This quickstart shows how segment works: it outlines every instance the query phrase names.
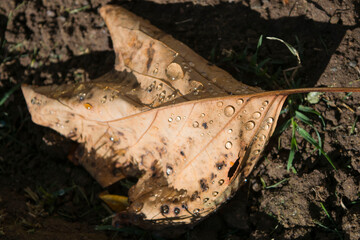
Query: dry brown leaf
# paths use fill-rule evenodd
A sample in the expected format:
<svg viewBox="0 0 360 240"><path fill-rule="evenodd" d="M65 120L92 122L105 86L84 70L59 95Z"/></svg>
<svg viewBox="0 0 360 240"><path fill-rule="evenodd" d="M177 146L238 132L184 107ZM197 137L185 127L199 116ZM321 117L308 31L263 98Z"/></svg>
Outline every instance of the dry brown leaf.
<svg viewBox="0 0 360 240"><path fill-rule="evenodd" d="M138 183L129 190L130 205L125 213L130 221L143 227L157 228L181 224L193 224L215 210L235 193L245 180L255 165L275 128L282 105L289 94L315 90L306 89L264 92L260 89L245 85L232 78L228 73L209 63L186 46L135 15L120 7L111 5L103 7L100 11L107 24L113 40L116 57L115 70L91 82L69 85L36 87L23 84L22 89L33 121L38 124L52 128L62 134L82 144L84 149L78 152L81 163L101 185L105 187L127 176L140 176ZM349 89L323 89L316 89L322 91L344 91Z"/></svg>

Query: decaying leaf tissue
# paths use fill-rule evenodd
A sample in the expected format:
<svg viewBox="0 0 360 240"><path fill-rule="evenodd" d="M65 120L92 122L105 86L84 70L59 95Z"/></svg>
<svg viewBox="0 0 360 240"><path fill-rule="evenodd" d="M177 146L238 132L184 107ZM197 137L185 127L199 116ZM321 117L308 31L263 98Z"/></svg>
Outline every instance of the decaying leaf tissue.
<svg viewBox="0 0 360 240"><path fill-rule="evenodd" d="M100 12L110 31L116 56L115 70L89 83L81 83L70 85L36 87L27 85L21 86L34 123L52 128L65 136L80 143L83 150L79 161L104 188L128 176L135 176L140 178L137 184L129 190L129 207L120 215L127 215L131 222L140 226L156 229L175 225L196 223L215 210L235 193L250 173L274 130L282 106L288 94L310 90L264 92L260 89L245 85L232 78L228 73L209 63L186 46L135 15L120 7L108 5L102 8ZM327 91L340 91L345 89L333 89Z"/></svg>

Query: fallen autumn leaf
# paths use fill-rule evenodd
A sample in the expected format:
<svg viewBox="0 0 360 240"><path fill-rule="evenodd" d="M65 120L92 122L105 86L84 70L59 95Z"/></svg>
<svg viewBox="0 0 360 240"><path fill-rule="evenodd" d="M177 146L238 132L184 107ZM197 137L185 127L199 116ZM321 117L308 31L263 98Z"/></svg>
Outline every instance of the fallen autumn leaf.
<svg viewBox="0 0 360 240"><path fill-rule="evenodd" d="M167 35L146 21L118 6L109 5L102 8L100 12L108 27L112 38L116 57L115 70L91 82L69 85L36 87L27 85L22 86L23 93L34 122L51 128L82 144L77 153L81 163L104 188L127 176L135 176L140 178L137 184L129 190L129 208L118 216L128 215L130 222L143 227L156 229L181 224L193 224L207 216L233 195L244 182L255 165L274 130L284 101L289 94L314 91L328 92L343 91L359 92L360 88L328 88L287 90L264 92L259 88L250 87L237 81L224 71L211 64L180 42Z"/></svg>

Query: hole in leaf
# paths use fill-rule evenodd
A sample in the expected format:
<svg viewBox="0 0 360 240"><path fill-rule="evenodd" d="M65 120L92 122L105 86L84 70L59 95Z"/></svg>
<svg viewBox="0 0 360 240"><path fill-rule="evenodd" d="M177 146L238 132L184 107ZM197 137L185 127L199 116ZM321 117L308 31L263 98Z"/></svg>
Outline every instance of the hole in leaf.
<svg viewBox="0 0 360 240"><path fill-rule="evenodd" d="M230 180L236 171L239 165L239 157L234 164L229 170L228 175L228 177Z"/></svg>

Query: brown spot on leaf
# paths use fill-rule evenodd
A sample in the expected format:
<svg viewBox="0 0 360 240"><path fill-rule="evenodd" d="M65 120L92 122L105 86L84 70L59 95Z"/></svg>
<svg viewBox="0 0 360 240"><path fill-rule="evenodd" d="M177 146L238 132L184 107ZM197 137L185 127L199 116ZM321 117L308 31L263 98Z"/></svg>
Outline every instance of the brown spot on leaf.
<svg viewBox="0 0 360 240"><path fill-rule="evenodd" d="M200 182L200 186L203 192L209 189L209 185L207 183L206 179L201 179Z"/></svg>
<svg viewBox="0 0 360 240"><path fill-rule="evenodd" d="M210 175L211 180L215 179L217 176L217 174L211 173L211 177Z"/></svg>
<svg viewBox="0 0 360 240"><path fill-rule="evenodd" d="M199 195L198 191L195 191L191 196L190 200L193 201L195 201L198 197L199 199Z"/></svg>
<svg viewBox="0 0 360 240"><path fill-rule="evenodd" d="M146 64L147 68L147 70L148 72L151 66L152 61L154 56L155 51L153 47L152 49L152 46L154 43L152 40L149 45L150 45L148 49L147 50L148 59Z"/></svg>
<svg viewBox="0 0 360 240"><path fill-rule="evenodd" d="M225 166L226 166L225 162L223 160L222 162L216 163L216 167L219 171L220 170Z"/></svg>

